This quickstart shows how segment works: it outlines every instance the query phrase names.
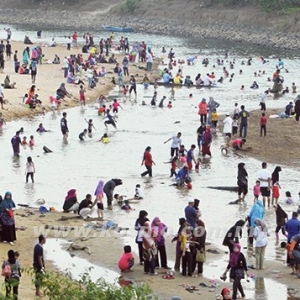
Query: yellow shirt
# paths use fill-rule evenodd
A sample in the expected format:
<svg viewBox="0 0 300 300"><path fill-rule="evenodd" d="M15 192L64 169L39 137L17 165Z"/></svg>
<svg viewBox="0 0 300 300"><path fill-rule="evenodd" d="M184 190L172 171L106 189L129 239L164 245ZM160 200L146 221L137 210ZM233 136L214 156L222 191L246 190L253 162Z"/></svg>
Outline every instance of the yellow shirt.
<svg viewBox="0 0 300 300"><path fill-rule="evenodd" d="M174 84L180 84L181 77L180 76L176 76L174 79Z"/></svg>
<svg viewBox="0 0 300 300"><path fill-rule="evenodd" d="M211 120L214 121L218 121L218 116L217 112L212 112L211 116Z"/></svg>
<svg viewBox="0 0 300 300"><path fill-rule="evenodd" d="M107 137L103 137L102 140L103 143L109 143L109 138Z"/></svg>

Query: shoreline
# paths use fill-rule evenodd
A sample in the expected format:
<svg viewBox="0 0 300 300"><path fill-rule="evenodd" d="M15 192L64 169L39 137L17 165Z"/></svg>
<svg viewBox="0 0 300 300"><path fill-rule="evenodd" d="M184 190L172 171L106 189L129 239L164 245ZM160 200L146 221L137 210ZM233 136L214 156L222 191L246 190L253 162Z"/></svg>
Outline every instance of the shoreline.
<svg viewBox="0 0 300 300"><path fill-rule="evenodd" d="M121 26L133 27L137 33L162 34L163 31L168 35L174 36L200 38L205 38L242 43L265 46L274 48L295 50L300 48L300 43L299 36L296 29L287 31L284 21L288 22L284 18L280 24L276 24L275 18L261 12L255 11L254 8L248 8L244 10L238 10L222 9L222 13L223 21L218 21L217 17L220 12L216 8L215 10L207 8L199 11L199 19L205 20L201 26L197 26L192 20L196 17L194 12L190 12L191 21L182 17L181 23L175 22L180 16L175 15L167 18L158 10L158 14L154 11L147 14L143 13L143 18L137 17L138 13L121 15L120 9L117 7L111 10L111 16L105 15L100 9L92 12L85 11L78 13L75 11L59 10L45 10L41 8L33 10L28 9L16 10L7 8L1 9L2 14L0 19L2 23L31 26L38 28L36 25L51 28L51 27L78 30L94 30L101 31L102 26L95 25L101 17L101 24L109 24L113 26ZM27 17L20 22L16 22L18 16L20 11ZM269 24L262 24L266 18L270 19ZM76 28L69 25L76 19Z"/></svg>

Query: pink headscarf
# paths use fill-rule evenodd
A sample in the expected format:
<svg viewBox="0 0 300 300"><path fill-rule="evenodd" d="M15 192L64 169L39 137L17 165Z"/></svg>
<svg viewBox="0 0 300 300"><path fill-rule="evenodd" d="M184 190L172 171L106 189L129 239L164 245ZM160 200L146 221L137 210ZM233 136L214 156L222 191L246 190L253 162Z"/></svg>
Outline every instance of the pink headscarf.
<svg viewBox="0 0 300 300"><path fill-rule="evenodd" d="M154 237L156 238L157 242L158 242L162 241L163 237L164 234L167 229L167 228L165 224L161 222L159 217L155 217L152 222L151 225L151 229ZM159 222L159 224L156 223Z"/></svg>
<svg viewBox="0 0 300 300"><path fill-rule="evenodd" d="M69 199L74 197L76 193L76 189L71 189L70 191L69 189L67 196L65 197L65 201L69 200Z"/></svg>
<svg viewBox="0 0 300 300"><path fill-rule="evenodd" d="M103 194L104 181L100 180L96 188L94 195L97 196L100 194Z"/></svg>
<svg viewBox="0 0 300 300"><path fill-rule="evenodd" d="M235 267L237 265L239 256L241 252L240 253L241 248L240 244L236 243L233 246L234 249L236 247L240 250L237 252L234 251L234 252L230 254L230 259L229 263L231 267Z"/></svg>

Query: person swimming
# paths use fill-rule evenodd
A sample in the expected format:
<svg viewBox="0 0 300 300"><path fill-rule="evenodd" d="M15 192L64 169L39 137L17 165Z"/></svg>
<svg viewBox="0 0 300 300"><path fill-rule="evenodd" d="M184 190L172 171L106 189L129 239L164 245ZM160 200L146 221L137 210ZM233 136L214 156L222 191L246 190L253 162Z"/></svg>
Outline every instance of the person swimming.
<svg viewBox="0 0 300 300"><path fill-rule="evenodd" d="M84 141L85 136L86 137L88 130L86 129L84 129L83 132L80 133L79 136L80 141Z"/></svg>
<svg viewBox="0 0 300 300"><path fill-rule="evenodd" d="M37 128L36 132L42 133L43 132L47 132L49 131L44 128L42 123L40 123L38 128Z"/></svg>

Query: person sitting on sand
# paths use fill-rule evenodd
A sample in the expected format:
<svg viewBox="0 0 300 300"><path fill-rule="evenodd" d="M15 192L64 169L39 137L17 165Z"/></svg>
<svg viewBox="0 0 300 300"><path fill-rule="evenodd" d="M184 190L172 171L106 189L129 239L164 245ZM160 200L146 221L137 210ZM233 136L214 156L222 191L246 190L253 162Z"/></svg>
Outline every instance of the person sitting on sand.
<svg viewBox="0 0 300 300"><path fill-rule="evenodd" d="M57 88L56 94L56 98L57 100L62 99L66 96L68 96L69 98L70 95L67 91L65 87L65 83L62 83L58 89Z"/></svg>
<svg viewBox="0 0 300 300"><path fill-rule="evenodd" d="M66 197L63 205L63 212L67 213L68 212L77 212L79 207L79 204L77 200L76 190L74 189L70 189L72 190L69 190Z"/></svg>
<svg viewBox="0 0 300 300"><path fill-rule="evenodd" d="M5 78L3 87L5 88L3 89L14 89L16 84L14 81L14 83L10 83L10 78L8 74Z"/></svg>
<svg viewBox="0 0 300 300"><path fill-rule="evenodd" d="M113 53L109 59L108 63L112 63L116 64L117 62L116 58L115 60L115 56Z"/></svg>
<svg viewBox="0 0 300 300"><path fill-rule="evenodd" d="M52 63L55 64L60 64L60 59L56 53L54 59Z"/></svg>
<svg viewBox="0 0 300 300"><path fill-rule="evenodd" d="M18 74L22 75L29 74L29 67L28 69L26 64L22 64L19 68L18 70Z"/></svg>
<svg viewBox="0 0 300 300"><path fill-rule="evenodd" d="M24 44L33 44L29 37L26 35L24 39Z"/></svg>
<svg viewBox="0 0 300 300"><path fill-rule="evenodd" d="M233 149L238 150L244 150L243 147L243 146L246 142L246 139L236 139L232 142L231 146Z"/></svg>
<svg viewBox="0 0 300 300"><path fill-rule="evenodd" d="M290 104L286 105L285 110L285 114L288 116L290 116L294 114L293 109L293 102L289 102L289 103Z"/></svg>
<svg viewBox="0 0 300 300"><path fill-rule="evenodd" d="M87 194L85 199L80 202L78 210L78 214L85 220L87 218L92 214L93 210L94 207L97 201L92 202L92 196L91 194Z"/></svg>
<svg viewBox="0 0 300 300"><path fill-rule="evenodd" d="M127 245L125 245L124 248L124 252L120 258L118 264L118 266L121 271L122 272L126 272L131 271L131 269L134 265L134 258L132 254L131 246Z"/></svg>

